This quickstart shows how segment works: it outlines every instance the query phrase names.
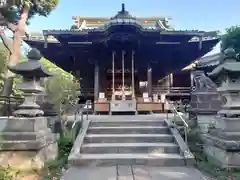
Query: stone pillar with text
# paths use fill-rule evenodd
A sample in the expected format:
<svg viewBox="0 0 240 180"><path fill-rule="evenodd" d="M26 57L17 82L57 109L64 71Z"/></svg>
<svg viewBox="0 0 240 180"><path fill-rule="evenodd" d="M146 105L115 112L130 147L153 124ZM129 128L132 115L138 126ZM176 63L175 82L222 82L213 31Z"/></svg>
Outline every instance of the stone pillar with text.
<svg viewBox="0 0 240 180"><path fill-rule="evenodd" d="M240 115L240 61L236 58L236 54L233 49L229 48L224 51L224 59L220 63L212 72L208 74L213 80L217 82L218 86L217 90L221 94L223 100L223 104L216 117L216 126L209 129L209 133L203 136L204 146L204 151L208 157L219 165L223 168L232 168L240 166Z"/></svg>
<svg viewBox="0 0 240 180"><path fill-rule="evenodd" d="M56 138L48 127L47 118L43 116L44 112L36 102L36 98L38 94L44 92L44 88L40 86L40 78L49 77L50 75L40 64L38 60L42 59L41 58L40 52L33 48L28 54L28 61L19 64L15 66L8 68L14 73L23 77L23 83L17 84L17 88L22 91L25 99L24 101L17 109L14 113L14 117L4 120L3 126L1 126L0 159L0 164L5 167L10 166L14 168L21 169L39 169L43 167L45 163L53 160L57 157L58 153L58 148Z"/></svg>

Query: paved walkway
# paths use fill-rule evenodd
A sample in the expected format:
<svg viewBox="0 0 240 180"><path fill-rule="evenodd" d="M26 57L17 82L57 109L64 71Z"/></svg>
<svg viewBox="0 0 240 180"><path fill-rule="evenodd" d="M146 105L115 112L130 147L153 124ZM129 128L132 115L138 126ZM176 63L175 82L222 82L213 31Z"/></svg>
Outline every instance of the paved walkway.
<svg viewBox="0 0 240 180"><path fill-rule="evenodd" d="M135 166L118 166L116 167L107 167L79 168L73 167L66 171L61 179L62 180L211 180L211 178L209 178L205 177L202 173L197 170L193 168L183 167L157 167Z"/></svg>

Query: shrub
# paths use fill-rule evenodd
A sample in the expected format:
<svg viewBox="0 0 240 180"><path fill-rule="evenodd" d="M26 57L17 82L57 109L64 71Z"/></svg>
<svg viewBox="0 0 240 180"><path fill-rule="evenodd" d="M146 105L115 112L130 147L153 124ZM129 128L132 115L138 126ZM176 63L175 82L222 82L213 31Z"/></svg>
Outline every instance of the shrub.
<svg viewBox="0 0 240 180"><path fill-rule="evenodd" d="M42 81L45 86L46 91L47 99L50 103L54 104L55 108L60 115L66 112L70 108L78 103L78 98L80 94L80 85L79 81L77 81L73 75L63 70L45 59L41 59L41 63L53 76Z"/></svg>
<svg viewBox="0 0 240 180"><path fill-rule="evenodd" d="M0 167L0 180L15 180L18 175L19 175L20 171L12 169L13 168L7 167L9 168Z"/></svg>

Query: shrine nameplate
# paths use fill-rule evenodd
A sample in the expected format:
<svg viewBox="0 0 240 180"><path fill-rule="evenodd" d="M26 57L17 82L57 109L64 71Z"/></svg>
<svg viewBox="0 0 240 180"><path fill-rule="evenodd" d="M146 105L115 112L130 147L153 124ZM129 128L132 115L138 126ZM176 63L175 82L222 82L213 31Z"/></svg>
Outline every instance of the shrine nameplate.
<svg viewBox="0 0 240 180"><path fill-rule="evenodd" d="M112 113L113 112L135 112L136 110L136 100L113 100L110 105Z"/></svg>

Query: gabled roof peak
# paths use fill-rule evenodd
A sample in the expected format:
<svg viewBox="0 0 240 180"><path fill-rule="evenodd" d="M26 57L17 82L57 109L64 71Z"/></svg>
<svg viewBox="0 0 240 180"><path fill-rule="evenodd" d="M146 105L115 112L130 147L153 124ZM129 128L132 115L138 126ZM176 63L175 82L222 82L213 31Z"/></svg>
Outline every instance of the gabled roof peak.
<svg viewBox="0 0 240 180"><path fill-rule="evenodd" d="M125 10L125 5L126 4L122 3L122 7L121 11L120 11L112 18L110 19L137 19L135 18L129 14L129 12Z"/></svg>
<svg viewBox="0 0 240 180"><path fill-rule="evenodd" d="M125 10L125 5L126 4L122 3L122 12L126 11Z"/></svg>

